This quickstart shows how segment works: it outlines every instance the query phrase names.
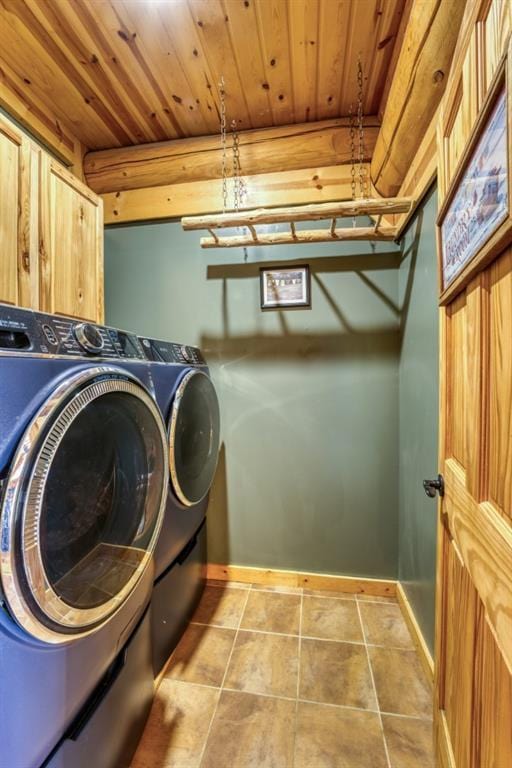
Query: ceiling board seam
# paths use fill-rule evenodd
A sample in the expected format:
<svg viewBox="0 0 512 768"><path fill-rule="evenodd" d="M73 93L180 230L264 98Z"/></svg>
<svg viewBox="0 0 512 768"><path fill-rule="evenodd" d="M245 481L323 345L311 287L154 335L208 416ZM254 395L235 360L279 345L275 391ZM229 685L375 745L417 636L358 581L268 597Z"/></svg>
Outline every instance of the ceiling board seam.
<svg viewBox="0 0 512 768"><path fill-rule="evenodd" d="M394 21L396 10L403 0L398 0L392 5L390 4L386 5L385 0L380 0L378 7L379 18L373 47L371 60L368 69L368 74L365 80L364 113L370 112L374 109L375 93L375 88L379 82L386 58L387 54L386 49L395 36L394 29ZM381 43L384 43L381 57L379 54Z"/></svg>
<svg viewBox="0 0 512 768"><path fill-rule="evenodd" d="M389 16L385 10L382 16L381 27L374 52L375 66L367 85L369 97L368 110L372 113L378 112L380 103L386 87L386 79L389 72L400 30L401 20L407 0L397 0ZM379 46L384 43L382 54L379 60ZM388 8L384 1L384 8ZM384 36L379 40L380 35Z"/></svg>
<svg viewBox="0 0 512 768"><path fill-rule="evenodd" d="M177 51L173 35L169 32L166 19L162 14L158 5L157 7L157 11L162 25L168 35L169 43L168 47L172 49L173 55L185 84L192 95L194 93L194 89L192 88L190 80L185 67L180 56ZM208 126L208 120L206 115L203 111L202 103L199 101L199 109L197 110L200 114L204 125L205 130ZM185 121L188 127L188 120ZM198 99L196 99L196 108L197 104ZM201 135L200 131L197 135ZM190 129L188 131L190 134Z"/></svg>
<svg viewBox="0 0 512 768"><path fill-rule="evenodd" d="M395 40L394 44L385 73L384 86L378 104L376 104L376 114L382 116L386 105L384 99L388 99L391 82L387 83L393 79L400 54L400 50L405 36L405 32L409 21L414 0L404 0L400 16L401 17L397 25Z"/></svg>
<svg viewBox="0 0 512 768"><path fill-rule="evenodd" d="M231 26L228 20L227 25L228 35L237 73L241 88L241 92L243 95L244 102L249 119L251 127L254 127L253 119L247 98L246 91L243 84L243 80L237 55L233 40ZM219 0L221 7L226 18L230 18L225 5L224 0ZM242 172L243 174L243 167Z"/></svg>
<svg viewBox="0 0 512 768"><path fill-rule="evenodd" d="M323 0L318 0L317 29L318 46L316 67L315 90L315 96L316 116L319 117L321 113L320 100L320 58L319 54L320 42L320 37L322 28L323 10Z"/></svg>
<svg viewBox="0 0 512 768"><path fill-rule="evenodd" d="M275 127L293 122L293 94L290 99L290 106L285 105L286 113L278 107L280 106L273 97L274 92L272 82L275 86L275 79L280 77L279 72L283 61L287 71L285 89L289 88L291 80L290 65L290 56L289 29L287 28L286 33L279 38L278 42L283 46L288 48L287 55L282 51L281 58L277 57L278 70L274 70L269 70L268 65L269 58L272 68L276 51L270 52L266 42L266 38L264 32L265 25L261 11L262 6L259 2L256 6L258 9L258 19L260 26L260 38L262 41L262 49L264 53L265 65L265 76L270 90L269 94L273 123ZM271 26L274 22L275 5L269 0L269 4L271 17ZM287 7L285 6L286 12L286 22L288 25L288 18ZM288 119L282 119L283 114L287 114ZM278 73L275 77L273 71Z"/></svg>
<svg viewBox="0 0 512 768"><path fill-rule="evenodd" d="M290 86L290 95L292 110L291 114L293 123L296 119L296 108L295 97L293 65L294 58L293 57L293 51L292 28L290 21L289 5L287 2L285 6L286 10L286 19L287 31L288 49L289 53L288 60L289 80Z"/></svg>
<svg viewBox="0 0 512 768"><path fill-rule="evenodd" d="M217 115L219 126L218 131L220 135L220 100L219 83L216 72L211 63L208 56L208 49L204 40L196 30L197 38L200 43L204 60L206 64L207 73L203 69L203 74L205 78L207 90L209 91ZM184 4L186 8L193 26L195 30L196 22L190 4L190 0L185 0Z"/></svg>
<svg viewBox="0 0 512 768"><path fill-rule="evenodd" d="M25 35L21 35L22 39L26 39L26 32L42 47L54 66L60 67L64 72L68 66L73 76L68 78L72 86L80 98L85 100L86 95L96 91L74 66L48 32L31 9L24 3L15 4L16 11L7 11L24 27ZM101 98L95 94L95 108L92 109L99 121L103 123L115 139L121 143L129 143L130 139L129 135L121 124L117 122L112 114ZM14 29L17 35L19 33L15 25Z"/></svg>
<svg viewBox="0 0 512 768"><path fill-rule="evenodd" d="M71 129L61 121L56 116L54 121L43 111L39 108L36 102L31 99L29 94L20 92L16 83L5 70L5 66L10 66L0 58L0 79L6 86L16 96L25 104L29 112L35 116L50 132L72 152L74 153L75 143L72 137L73 133ZM2 100L0 100L3 104L6 111L10 113L10 105ZM37 136L41 134L36 127L32 127L33 133ZM46 145L49 141L42 136L38 139ZM63 126L65 125L66 133L61 129L61 122ZM14 115L12 116L22 122L22 120Z"/></svg>
<svg viewBox="0 0 512 768"><path fill-rule="evenodd" d="M210 74L215 83L209 83L208 75L205 72L205 76L212 90L214 87L217 94L217 101L215 104L219 121L219 134L220 132L220 93L219 89L220 83L220 79L223 75L225 79L225 91L228 98L230 90L235 93L237 85L229 82L228 74L223 72L217 72L211 61L211 54L208 53L209 47L206 38L202 29L198 36L201 40L205 59L207 63ZM236 59L235 56L235 68L238 80L238 90L242 95L249 124L250 122L250 113L248 109ZM191 0L186 0L193 23L203 27L195 19L194 13L190 4ZM222 4L219 0L219 6L224 14L224 9ZM228 124L230 121L230 116L227 112L227 116ZM230 36L228 31L231 49L232 49ZM232 116L231 119L236 119ZM227 127L229 132L229 125Z"/></svg>
<svg viewBox="0 0 512 768"><path fill-rule="evenodd" d="M109 42L99 25L95 23L93 14L91 13L87 3L82 0L72 0L80 9L88 23L94 25L99 35L104 50L107 54L106 59L110 71L125 93L145 126L149 126L150 131L155 132L155 124L149 117L153 110L137 83L130 75L128 67L118 60L118 55L116 50ZM165 118L163 123L156 115L156 126L159 131L159 136L157 140L165 140L169 138L167 126L171 125L175 135L180 135L172 121ZM119 24L122 23L115 11L114 7L110 4L111 10ZM124 86L121 71L127 82ZM146 140L143 135L142 141Z"/></svg>
<svg viewBox="0 0 512 768"><path fill-rule="evenodd" d="M37 20L40 27L53 44L54 50L58 50L65 59L68 66L74 69L77 74L94 94L94 99L99 99L113 122L117 119L117 124L124 130L131 141L137 138L137 129L125 106L115 92L115 87L104 70L98 72L97 68L81 70L73 63L76 61L83 64L82 58L90 61L87 51L84 51L85 44L77 36L74 28L63 14L57 15L51 4L41 5L41 0L35 0L35 6L44 18L44 22L37 17L34 9L30 7L30 1L26 3L28 9ZM112 102L115 110L109 108ZM85 101L88 97L82 95ZM56 63L56 59L50 54Z"/></svg>
<svg viewBox="0 0 512 768"><path fill-rule="evenodd" d="M270 96L269 91L264 86L266 80L265 63L259 32L256 15L255 2L246 2L243 9L239 6L241 10L235 13L232 8L229 17L229 21L230 37L238 64L241 82L248 85L249 94L251 91L251 86L254 82L254 89L257 94L256 102L260 104L260 111L253 114L250 108L250 98L247 104L252 128L256 129L268 124L268 117L271 113ZM240 18L247 13L251 13L251 19L249 23L256 32L257 44L254 48L257 61L256 65L258 72L254 80L249 73L249 81L244 75L241 65L243 58L243 50L241 56L237 54L238 48L235 43L236 39L236 31L233 23L233 19L238 17L238 23L240 23ZM261 118L263 115L263 123Z"/></svg>
<svg viewBox="0 0 512 768"><path fill-rule="evenodd" d="M263 56L265 77L267 81L267 67L268 53L265 41L265 36L263 30L263 25L261 17L260 8L259 4L255 2L255 14L257 23L258 37ZM273 102L268 91L267 91L270 111L272 118L272 122L274 126L277 124L274 112Z"/></svg>
<svg viewBox="0 0 512 768"><path fill-rule="evenodd" d="M102 51L103 61L109 71L104 73L107 80L107 87L115 88L119 87L128 99L132 106L156 140L161 140L166 135L164 127L158 123L157 127L161 130L154 130L154 125L145 117L144 112L131 97L134 93L144 104L144 100L127 72L126 74L129 84L128 89L124 87L118 75L118 69L112 68L112 57L116 57L114 51L96 23L86 4L78 3L74 0L69 0L69 4L77 20L86 30L90 35L89 28L93 28L94 34L91 39L98 40L97 49ZM127 115L136 139L144 138L139 121L129 114ZM93 69L92 81L97 73ZM148 116L151 110L147 104ZM115 102L120 102L115 94ZM101 86L97 83L97 88ZM125 110L124 103L122 106Z"/></svg>
<svg viewBox="0 0 512 768"><path fill-rule="evenodd" d="M348 66L350 59L350 54L352 51L352 44L354 16L354 7L355 3L349 3L349 10L347 22L347 25L349 33L348 40L351 42L346 46L343 58L343 68L341 82L341 87L339 91L338 102L338 114L342 116L343 94L347 91L348 75Z"/></svg>
<svg viewBox="0 0 512 768"><path fill-rule="evenodd" d="M378 0L376 7L376 11L378 16L378 21L376 26L370 62L365 73L365 63L362 59L363 73L364 80L363 83L364 92L363 90L363 112L366 113L370 106L369 101L370 96L369 85L374 75L374 71L376 67L377 53L377 48L384 21L384 13L383 6L384 0Z"/></svg>
<svg viewBox="0 0 512 768"><path fill-rule="evenodd" d="M318 97L319 81L320 53L320 10L323 0L319 0L317 8L316 21L316 45L315 68L314 105L315 103L315 122L318 118L319 112L319 99Z"/></svg>
<svg viewBox="0 0 512 768"><path fill-rule="evenodd" d="M127 45L134 58L151 87L152 87L156 97L159 101L162 109L176 132L179 138L184 138L186 134L179 119L178 114L172 107L170 103L166 98L157 80L150 69L137 45L128 35ZM111 5L114 14L118 21L121 28L125 28L125 24L119 15L114 5Z"/></svg>
<svg viewBox="0 0 512 768"><path fill-rule="evenodd" d="M200 58L202 65L208 68L208 82L210 83L214 79L208 65L206 58L204 49L195 29L195 23L187 3L182 6L195 35L193 52L196 57ZM201 112L206 125L212 132L212 126L209 124L214 122L212 113L214 108L218 117L218 111L212 90L206 86L206 100L202 98L200 102L201 108ZM173 42L175 55L184 74L186 73L186 61L184 60L182 52L178 52L176 45L176 37L172 25L170 33L165 21L163 21L168 33ZM187 82L191 83L187 75L185 75ZM199 57L199 52L197 46L201 51L201 57ZM210 99L213 103L213 108L209 103ZM215 123L215 130L217 130L217 123ZM192 93L195 90L191 88Z"/></svg>

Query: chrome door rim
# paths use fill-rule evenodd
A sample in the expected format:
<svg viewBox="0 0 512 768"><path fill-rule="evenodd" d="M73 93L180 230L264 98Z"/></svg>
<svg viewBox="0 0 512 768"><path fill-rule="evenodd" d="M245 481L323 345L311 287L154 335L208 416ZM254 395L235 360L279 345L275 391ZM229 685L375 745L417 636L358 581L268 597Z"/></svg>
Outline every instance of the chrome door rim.
<svg viewBox="0 0 512 768"><path fill-rule="evenodd" d="M63 643L72 641L97 629L120 608L134 588L150 563L162 523L167 496L168 474L163 472L160 504L156 525L148 547L140 563L121 591L99 607L82 609L74 608L59 597L49 582L43 563L39 537L39 524L44 486L52 461L69 426L88 404L110 392L127 392L144 403L153 416L161 438L164 466L168 460L167 436L161 415L152 396L135 376L115 367L97 366L70 377L57 388L32 420L19 444L8 475L0 516L0 574L2 587L8 606L17 622L33 637L48 643ZM20 553L15 540L19 535L17 527L17 513L21 504L21 548L22 570L19 564ZM48 624L39 618L30 604L30 598L47 620ZM26 581L30 595L28 601L23 592L22 579Z"/></svg>
<svg viewBox="0 0 512 768"><path fill-rule="evenodd" d="M200 498L195 500L190 500L183 490L179 482L175 459L174 444L175 444L176 428L182 398L189 381L196 376L201 376L205 378L213 385L209 376L201 370L192 370L183 376L177 389L172 403L171 412L169 423L169 463L172 485L178 499L185 506L190 507L201 502L207 495L210 489L209 487Z"/></svg>

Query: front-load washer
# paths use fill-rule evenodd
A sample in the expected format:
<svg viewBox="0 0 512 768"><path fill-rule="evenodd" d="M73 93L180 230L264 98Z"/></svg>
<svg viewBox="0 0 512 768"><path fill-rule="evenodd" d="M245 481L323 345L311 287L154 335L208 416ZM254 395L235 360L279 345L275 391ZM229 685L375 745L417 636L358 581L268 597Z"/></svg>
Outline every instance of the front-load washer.
<svg viewBox="0 0 512 768"><path fill-rule="evenodd" d="M218 399L206 362L198 348L140 336L141 345L150 364L150 373L156 398L167 426L169 446L169 467L170 479L165 515L155 553L155 587L152 600L153 652L155 675L159 672L179 638L201 594L205 580L206 548L205 518L209 491L214 478L218 458L220 439L220 416Z"/></svg>
<svg viewBox="0 0 512 768"><path fill-rule="evenodd" d="M167 499L168 453L165 425L150 389L149 368L137 338L114 329L0 305L0 471L1 493L0 522L0 724L1 761L11 768L38 768L54 748L127 641L150 600L154 576L153 555Z"/></svg>
<svg viewBox="0 0 512 768"><path fill-rule="evenodd" d="M68 728L64 736L40 768L130 768L134 754L144 730L154 697L154 680L152 662L150 606L148 606L128 641L113 661L85 704Z"/></svg>

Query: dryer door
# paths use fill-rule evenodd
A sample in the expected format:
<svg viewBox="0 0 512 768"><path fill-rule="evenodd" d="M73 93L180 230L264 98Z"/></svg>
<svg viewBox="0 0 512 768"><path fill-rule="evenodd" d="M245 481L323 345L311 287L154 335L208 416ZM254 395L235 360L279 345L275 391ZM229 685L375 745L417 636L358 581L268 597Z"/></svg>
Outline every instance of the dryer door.
<svg viewBox="0 0 512 768"><path fill-rule="evenodd" d="M172 406L169 427L169 457L172 486L179 500L187 507L199 502L207 495L214 477L218 458L220 434L220 418L218 401L214 387L209 377L201 371L192 370L183 377L176 391Z"/></svg>
<svg viewBox="0 0 512 768"><path fill-rule="evenodd" d="M87 633L103 624L129 596L150 562L161 524L167 491L167 438L163 421L152 397L135 378L116 368L99 367L82 372L63 383L40 410L28 428L15 455L7 482L1 513L0 561L2 589L10 611L18 623L35 638L51 643L64 643Z"/></svg>

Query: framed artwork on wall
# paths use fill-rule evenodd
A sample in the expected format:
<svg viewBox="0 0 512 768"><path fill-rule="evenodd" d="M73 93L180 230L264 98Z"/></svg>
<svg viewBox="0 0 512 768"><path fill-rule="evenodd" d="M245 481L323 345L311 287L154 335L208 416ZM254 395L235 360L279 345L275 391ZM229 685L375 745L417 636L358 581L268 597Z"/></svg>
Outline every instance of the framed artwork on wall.
<svg viewBox="0 0 512 768"><path fill-rule="evenodd" d="M311 307L310 294L310 274L309 265L284 266L260 269L260 285L261 309L279 309L300 307L307 308Z"/></svg>
<svg viewBox="0 0 512 768"><path fill-rule="evenodd" d="M508 182L506 92L502 90L493 109L492 113L470 158L464 173L441 225L441 234L443 265L443 285L447 287L505 219L509 212Z"/></svg>
<svg viewBox="0 0 512 768"><path fill-rule="evenodd" d="M438 240L440 261L441 303L445 303L470 280L472 275L485 261L489 261L500 251L512 226L512 213L511 200L512 194L511 169L512 155L510 85L509 56L507 55L496 77L476 123L472 137L463 153L456 173L438 217Z"/></svg>

